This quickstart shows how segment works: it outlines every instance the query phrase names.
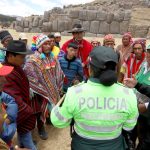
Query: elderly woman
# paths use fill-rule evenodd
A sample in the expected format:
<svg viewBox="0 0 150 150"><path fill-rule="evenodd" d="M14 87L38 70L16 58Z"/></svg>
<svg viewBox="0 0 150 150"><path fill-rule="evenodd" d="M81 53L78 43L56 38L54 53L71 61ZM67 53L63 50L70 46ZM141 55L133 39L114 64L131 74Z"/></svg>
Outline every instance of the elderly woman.
<svg viewBox="0 0 150 150"><path fill-rule="evenodd" d="M130 33L125 33L122 38L122 45L119 45L116 49L120 54L120 56L122 60L121 59L121 64L123 64L124 60L126 60L129 56L132 51L132 44L133 40L132 42L132 37Z"/></svg>
<svg viewBox="0 0 150 150"><path fill-rule="evenodd" d="M132 78L132 76L138 72L140 67L143 62L145 58L144 47L143 43L139 41L137 41L133 43L132 47L133 53L131 53L127 59L126 59L121 67L121 68L118 81L121 82L122 82L124 78Z"/></svg>

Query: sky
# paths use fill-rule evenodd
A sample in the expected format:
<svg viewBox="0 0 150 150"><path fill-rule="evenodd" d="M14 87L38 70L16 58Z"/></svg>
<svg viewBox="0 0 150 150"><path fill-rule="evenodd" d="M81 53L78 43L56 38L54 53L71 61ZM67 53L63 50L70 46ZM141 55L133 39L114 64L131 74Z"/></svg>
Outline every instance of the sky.
<svg viewBox="0 0 150 150"><path fill-rule="evenodd" d="M82 4L93 1L94 0L71 0L73 1L67 0L0 0L0 14L9 15L25 16L29 16L33 14L42 15L44 14L44 11L52 9L54 7L63 7L64 5L75 4Z"/></svg>

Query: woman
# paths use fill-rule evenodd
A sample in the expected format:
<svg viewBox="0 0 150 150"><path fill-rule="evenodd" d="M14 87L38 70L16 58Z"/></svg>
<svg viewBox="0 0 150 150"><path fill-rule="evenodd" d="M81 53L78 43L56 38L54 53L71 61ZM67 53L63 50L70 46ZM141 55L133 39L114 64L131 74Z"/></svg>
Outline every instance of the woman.
<svg viewBox="0 0 150 150"><path fill-rule="evenodd" d="M132 51L132 46L131 46L133 42L132 39L131 33L125 33L122 38L122 45L120 45L117 47L117 51L120 53L120 57L122 60L121 59L121 64L123 64L124 60L126 60Z"/></svg>
<svg viewBox="0 0 150 150"><path fill-rule="evenodd" d="M126 145L124 139L122 135L122 129L129 131L133 129L136 123L137 118L138 114L137 103L136 98L132 90L117 84L117 77L115 68L118 61L117 54L111 48L101 47L97 47L90 53L89 72L90 78L87 83L82 83L73 87L69 88L64 101L62 107L55 106L51 113L51 120L54 126L59 128L63 128L69 126L73 118L74 121L74 132L72 136L72 141L71 146L72 150L94 150L92 149L101 150L111 150L109 149L118 150L126 150Z"/></svg>

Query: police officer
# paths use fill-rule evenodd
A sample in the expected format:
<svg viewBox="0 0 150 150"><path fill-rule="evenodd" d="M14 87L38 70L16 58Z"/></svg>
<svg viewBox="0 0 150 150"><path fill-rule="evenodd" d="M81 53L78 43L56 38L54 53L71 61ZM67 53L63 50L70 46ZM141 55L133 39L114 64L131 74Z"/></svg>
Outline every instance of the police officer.
<svg viewBox="0 0 150 150"><path fill-rule="evenodd" d="M67 93L63 104L61 107L55 106L51 113L51 119L52 123L55 127L62 128L66 127L70 125L72 118L75 121L74 126L75 131L72 137L71 149L74 150L125 150L126 146L125 141L122 135L122 129L129 131L133 129L136 123L138 115L137 102L136 98L132 90L121 85L117 83L116 66L118 59L117 54L111 48L103 47L96 47L90 54L89 71L90 77L87 83L82 83L73 87L69 88Z"/></svg>

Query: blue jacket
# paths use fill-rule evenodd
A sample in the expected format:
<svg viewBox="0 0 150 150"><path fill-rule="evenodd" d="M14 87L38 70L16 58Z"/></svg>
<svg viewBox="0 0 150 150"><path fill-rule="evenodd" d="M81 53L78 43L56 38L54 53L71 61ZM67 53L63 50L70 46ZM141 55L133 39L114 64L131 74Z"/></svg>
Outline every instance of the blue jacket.
<svg viewBox="0 0 150 150"><path fill-rule="evenodd" d="M0 99L1 103L3 103L6 107L7 118L12 122L8 125L4 122L3 126L3 130L1 134L0 132L0 138L2 138L6 143L10 141L13 137L16 131L16 120L18 111L18 107L16 103L14 98L10 96L6 93L4 92L0 92Z"/></svg>

